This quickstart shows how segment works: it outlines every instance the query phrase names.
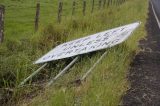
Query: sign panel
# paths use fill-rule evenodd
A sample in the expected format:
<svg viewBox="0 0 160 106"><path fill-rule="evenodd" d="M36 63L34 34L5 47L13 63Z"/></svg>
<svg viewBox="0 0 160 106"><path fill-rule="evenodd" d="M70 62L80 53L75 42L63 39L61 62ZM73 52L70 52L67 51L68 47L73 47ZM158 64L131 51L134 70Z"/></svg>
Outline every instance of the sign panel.
<svg viewBox="0 0 160 106"><path fill-rule="evenodd" d="M87 53L104 49L112 47L125 41L131 34L140 24L140 22L135 22L137 23L134 23L127 25L112 29L98 33L85 37L75 40L71 41L61 44L60 45L56 47L45 55L36 61L35 64L51 61L61 59L70 57L78 55Z"/></svg>

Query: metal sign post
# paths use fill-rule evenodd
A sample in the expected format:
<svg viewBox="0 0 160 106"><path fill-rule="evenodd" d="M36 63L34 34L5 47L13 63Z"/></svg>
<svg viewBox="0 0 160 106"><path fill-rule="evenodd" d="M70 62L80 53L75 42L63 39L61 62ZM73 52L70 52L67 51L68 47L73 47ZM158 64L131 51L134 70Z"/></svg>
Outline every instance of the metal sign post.
<svg viewBox="0 0 160 106"><path fill-rule="evenodd" d="M97 61L90 69L86 72L80 80L83 81L86 79L86 78L93 70L101 61L107 54L107 50Z"/></svg>
<svg viewBox="0 0 160 106"><path fill-rule="evenodd" d="M45 67L47 66L47 63L46 63L43 65L33 73L22 82L20 83L19 87L23 86L24 84L36 75Z"/></svg>
<svg viewBox="0 0 160 106"><path fill-rule="evenodd" d="M52 79L51 80L46 86L47 87L51 86L55 81L67 71L78 59L78 57L77 57L69 64L61 71L60 72L57 76Z"/></svg>

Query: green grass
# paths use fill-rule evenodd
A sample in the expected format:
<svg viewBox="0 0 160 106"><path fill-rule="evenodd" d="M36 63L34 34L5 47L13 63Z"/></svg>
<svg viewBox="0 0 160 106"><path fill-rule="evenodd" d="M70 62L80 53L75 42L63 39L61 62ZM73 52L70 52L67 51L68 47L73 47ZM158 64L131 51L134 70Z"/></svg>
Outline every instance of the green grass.
<svg viewBox="0 0 160 106"><path fill-rule="evenodd" d="M31 37L34 33L34 25L36 9L36 4L37 0L0 0L0 4L1 4L5 5L6 10L5 13L5 39L15 39L13 38L19 39L23 39ZM57 22L57 16L58 0L40 0L40 6L41 4L40 11L40 27L43 27L53 22ZM72 0L63 0L64 4L63 8L63 12L62 17L64 21L66 17L67 16L71 16L72 2ZM75 15L79 15L80 13L82 16L82 1L78 0L77 1L76 11ZM87 1L87 13L91 11L90 4L91 6L91 1ZM98 1L96 1L95 5L95 10L97 10L98 6L98 4L97 6Z"/></svg>
<svg viewBox="0 0 160 106"><path fill-rule="evenodd" d="M31 37L33 35L34 31L34 20L36 9L36 0L0 0L0 3L5 5L6 9L5 20L5 38L7 39L11 39L18 38L18 39ZM50 22L54 19L56 15L55 16L56 10L55 12L56 6L53 0L41 0L41 11L40 16L41 14L40 20L40 24L43 25Z"/></svg>
<svg viewBox="0 0 160 106"><path fill-rule="evenodd" d="M44 15L41 16L41 28L37 33L33 33L33 28L32 24L33 20L27 17L31 17L35 14L30 11L35 10L34 5L34 1L28 0L21 1L23 0L15 1L5 0L2 2L6 5L16 5L19 9L19 6L25 7L24 10L19 10L24 14L20 14L20 12L16 12L8 6L8 11L11 10L6 17L13 16L14 13L17 14L15 19L11 18L6 19L6 36L8 36L7 40L0 46L0 62L1 66L0 71L0 78L3 79L0 83L4 87L9 87L16 88L19 83L31 73L35 71L39 67L32 64L32 62L57 45L57 41L62 42L67 41L101 31L127 24L137 21L141 21L142 23L139 29L134 32L133 36L129 38L126 42L110 49L107 49L108 53L101 63L95 68L93 72L81 86L77 86L69 85L69 81L70 82L81 77L96 61L101 55L105 51L97 52L92 54L84 55L80 58L79 62L72 67L69 72L65 74L62 78L57 81L55 85L46 90L42 92L38 92L39 95L29 101L21 98L25 96L23 94L29 94L38 89L35 87L25 86L27 87L15 90L13 97L17 99L19 105L44 106L68 106L72 105L93 106L115 106L120 104L122 96L129 86L128 82L126 80L127 71L130 63L135 54L138 50L138 41L146 35L145 29L145 25L147 14L148 1L144 0L128 0L123 4L117 7L115 6L111 6L104 9L94 11L94 14L90 14L89 7L87 10L87 15L83 17L79 9L77 15L73 17L71 17L69 9L71 2L67 2L67 0L65 0L66 6L66 11L61 24L56 23L56 18L55 14L47 16L47 12L52 14L51 8L56 9L57 4L51 4L52 0L48 0L46 4L46 0L41 1L44 6L42 9ZM51 72L52 77L61 69L67 64L67 60L60 61L54 61L37 76L33 80L34 83L43 80L47 80ZM32 15L24 17L31 24L20 23L24 20L17 17L21 16L25 16L27 12ZM13 37L14 31L17 33L17 37ZM12 29L14 25L17 26L16 30ZM49 9L48 5L53 5ZM14 19L16 23L12 23ZM52 17L54 17L52 22ZM12 24L11 26L8 24ZM10 40L8 39L13 38Z"/></svg>

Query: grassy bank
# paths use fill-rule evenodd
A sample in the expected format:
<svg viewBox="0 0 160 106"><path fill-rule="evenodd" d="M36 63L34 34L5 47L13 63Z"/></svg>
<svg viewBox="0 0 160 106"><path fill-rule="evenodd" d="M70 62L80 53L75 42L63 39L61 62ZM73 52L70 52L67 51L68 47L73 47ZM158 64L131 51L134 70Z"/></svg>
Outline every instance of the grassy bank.
<svg viewBox="0 0 160 106"><path fill-rule="evenodd" d="M111 106L115 106L119 104L121 100L121 97L126 90L129 86L126 80L127 71L130 63L133 57L138 50L138 41L146 35L145 30L145 24L147 16L147 10L148 4L146 0L126 0L128 1L119 6L111 6L107 8L100 11L94 12L94 14L88 14L84 17L80 16L69 17L65 17L61 24L55 23L54 22L44 28L42 28L35 34L31 38L20 41L14 40L7 41L2 45L0 47L0 54L1 58L0 62L1 66L0 71L1 72L0 77L4 80L1 80L1 86L6 87L16 88L19 83L31 73L36 70L38 66L32 64L33 61L38 58L52 48L57 45L57 41L62 42L78 38L94 33L108 29L123 25L137 21L141 21L143 23L138 30L124 43L120 45L107 50L108 54L103 60L94 70L94 71L81 86L76 86L69 83L81 77L96 61L101 55L104 51L99 52L81 56L79 62L75 64L65 76L57 81L56 84L49 89L45 90L41 90L35 98L32 98L33 91L38 89L38 87L33 87L27 86L21 89L16 89L16 90L13 96L17 98L19 105L44 106L65 106L76 105ZM53 62L46 68L35 78L33 80L34 83L41 83L46 81L50 76L50 72L52 75L52 77L61 69L66 65L68 60L62 60ZM22 94L25 92L24 97Z"/></svg>

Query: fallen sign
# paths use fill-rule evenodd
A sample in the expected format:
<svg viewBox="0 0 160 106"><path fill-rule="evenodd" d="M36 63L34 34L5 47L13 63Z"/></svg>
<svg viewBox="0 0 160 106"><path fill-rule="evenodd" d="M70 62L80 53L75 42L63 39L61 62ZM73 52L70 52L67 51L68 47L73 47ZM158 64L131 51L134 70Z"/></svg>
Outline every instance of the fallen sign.
<svg viewBox="0 0 160 106"><path fill-rule="evenodd" d="M104 49L112 47L121 43L125 41L132 33L140 24L142 22L137 22L130 24L116 28L101 32L85 37L75 40L64 43L59 45L42 57L35 62L33 63L36 64L37 64L51 61L56 60L62 59L75 56L78 55L87 53Z"/></svg>

